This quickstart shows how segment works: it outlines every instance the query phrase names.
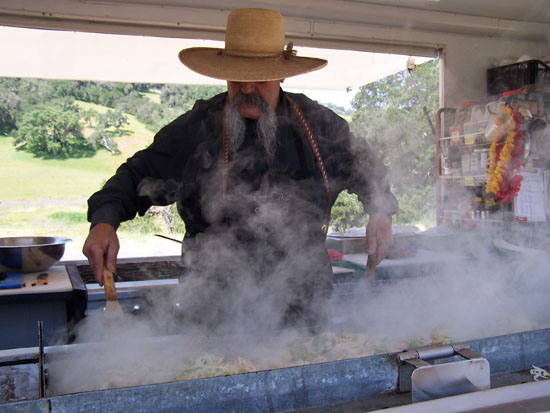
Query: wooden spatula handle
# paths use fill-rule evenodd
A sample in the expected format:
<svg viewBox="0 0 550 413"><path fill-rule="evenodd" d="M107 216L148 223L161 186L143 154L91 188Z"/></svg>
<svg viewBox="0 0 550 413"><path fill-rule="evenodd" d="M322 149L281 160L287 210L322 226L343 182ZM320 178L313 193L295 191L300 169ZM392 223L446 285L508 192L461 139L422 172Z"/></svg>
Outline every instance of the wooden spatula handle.
<svg viewBox="0 0 550 413"><path fill-rule="evenodd" d="M117 300L117 296L116 289L114 281L114 276L112 272L111 272L106 268L104 268L103 273L103 277L104 285L106 300L111 301L115 301Z"/></svg>

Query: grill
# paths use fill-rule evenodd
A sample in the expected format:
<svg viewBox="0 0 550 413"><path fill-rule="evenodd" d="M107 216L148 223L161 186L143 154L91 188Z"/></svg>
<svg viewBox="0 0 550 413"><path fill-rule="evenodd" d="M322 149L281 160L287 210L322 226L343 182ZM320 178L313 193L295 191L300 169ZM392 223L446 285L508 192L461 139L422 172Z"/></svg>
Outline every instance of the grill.
<svg viewBox="0 0 550 413"><path fill-rule="evenodd" d="M117 270L115 277L115 282L129 282L138 281L157 280L179 278L182 274L182 268L178 261L145 261L143 262L121 263L117 264ZM90 266L86 264L79 265L66 265L68 273L77 273L82 279L85 284L92 284L96 282Z"/></svg>
<svg viewBox="0 0 550 413"><path fill-rule="evenodd" d="M148 290L169 289L184 277L183 270L178 257L165 257L162 259L146 258L142 260L130 259L119 259L117 263L117 271L115 275L115 281L117 285L117 292L122 308L135 314L143 312L148 305L145 297ZM64 266L71 278L82 280L86 286L87 294L87 309L103 308L105 304L104 288L98 286L90 266L85 262L78 262ZM332 295L334 302L341 300L345 301L354 296L357 282L363 279L363 271L341 268L333 274L333 290ZM377 282L383 284L384 280Z"/></svg>

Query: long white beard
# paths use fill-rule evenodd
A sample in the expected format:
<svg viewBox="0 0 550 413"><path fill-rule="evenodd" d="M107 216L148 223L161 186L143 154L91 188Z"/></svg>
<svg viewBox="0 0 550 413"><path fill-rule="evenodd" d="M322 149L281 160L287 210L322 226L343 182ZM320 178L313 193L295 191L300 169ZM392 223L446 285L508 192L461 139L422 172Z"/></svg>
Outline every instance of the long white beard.
<svg viewBox="0 0 550 413"><path fill-rule="evenodd" d="M261 115L257 122L257 135L261 142L265 153L266 159L271 162L274 158L277 147L277 132L278 124L276 114L273 108L266 103L258 94L246 94L239 93L225 108L226 135L227 139L229 154L234 155L243 143L246 131L246 120L238 113L238 107L242 104L250 104L257 105L261 111Z"/></svg>

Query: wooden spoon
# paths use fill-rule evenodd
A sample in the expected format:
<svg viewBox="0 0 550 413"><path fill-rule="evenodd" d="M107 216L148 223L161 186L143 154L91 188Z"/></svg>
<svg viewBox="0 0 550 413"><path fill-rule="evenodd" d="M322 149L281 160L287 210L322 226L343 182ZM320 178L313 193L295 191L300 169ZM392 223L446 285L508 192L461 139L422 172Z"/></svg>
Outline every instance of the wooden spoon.
<svg viewBox="0 0 550 413"><path fill-rule="evenodd" d="M117 299L117 294L115 285L114 280L114 274L104 267L103 274L104 287L105 291L106 301L106 310L115 313L123 314L122 309L118 300Z"/></svg>

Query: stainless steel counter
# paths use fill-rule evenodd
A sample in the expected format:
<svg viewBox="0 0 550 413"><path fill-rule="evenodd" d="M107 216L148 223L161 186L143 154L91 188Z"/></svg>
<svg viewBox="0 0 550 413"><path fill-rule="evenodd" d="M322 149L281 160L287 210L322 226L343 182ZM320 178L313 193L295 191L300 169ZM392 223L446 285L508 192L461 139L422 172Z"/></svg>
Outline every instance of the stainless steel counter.
<svg viewBox="0 0 550 413"><path fill-rule="evenodd" d="M37 346L38 336L38 320L43 321L44 345L52 345L56 343L66 343L68 339L68 323L76 318L83 316L86 304L86 292L82 283L69 277L63 265L56 265L45 271L23 274L24 287L20 288L4 289L0 290L0 343L0 349ZM37 284L37 276L42 273L48 273L47 284Z"/></svg>

